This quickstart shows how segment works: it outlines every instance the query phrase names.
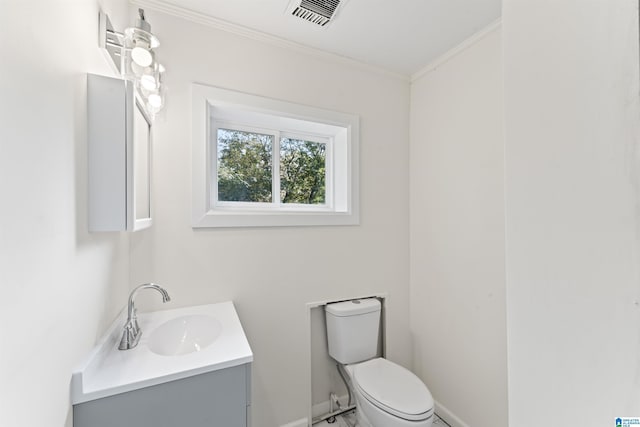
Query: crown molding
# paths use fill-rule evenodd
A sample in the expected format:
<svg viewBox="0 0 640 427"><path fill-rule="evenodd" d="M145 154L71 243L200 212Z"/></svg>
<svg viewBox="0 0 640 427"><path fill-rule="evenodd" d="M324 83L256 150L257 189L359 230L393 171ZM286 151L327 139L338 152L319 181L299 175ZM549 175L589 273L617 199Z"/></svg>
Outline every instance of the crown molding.
<svg viewBox="0 0 640 427"><path fill-rule="evenodd" d="M131 4L150 9L230 33L301 53L308 54L322 59L356 67L361 69L404 81L410 83L411 76L344 56L320 49L291 41L286 39L253 29L185 8L160 0L130 0Z"/></svg>
<svg viewBox="0 0 640 427"><path fill-rule="evenodd" d="M474 45L487 36L495 31L500 30L502 21L500 17L498 19L474 34L440 56L417 72L411 75L410 82L413 83L428 74Z"/></svg>

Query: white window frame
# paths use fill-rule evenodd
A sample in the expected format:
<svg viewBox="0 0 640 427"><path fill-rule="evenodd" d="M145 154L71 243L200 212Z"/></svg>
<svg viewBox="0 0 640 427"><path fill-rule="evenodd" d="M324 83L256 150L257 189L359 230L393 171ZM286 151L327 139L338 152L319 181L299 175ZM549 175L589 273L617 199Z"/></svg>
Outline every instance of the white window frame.
<svg viewBox="0 0 640 427"><path fill-rule="evenodd" d="M199 84L192 84L192 228L224 227L352 225L359 225L359 118L355 115L340 113ZM326 144L325 204L268 203L217 201L217 128L230 129L274 135L272 172L274 181L279 179L280 138L302 139ZM280 182L273 182L273 198L279 200L280 195L275 192Z"/></svg>

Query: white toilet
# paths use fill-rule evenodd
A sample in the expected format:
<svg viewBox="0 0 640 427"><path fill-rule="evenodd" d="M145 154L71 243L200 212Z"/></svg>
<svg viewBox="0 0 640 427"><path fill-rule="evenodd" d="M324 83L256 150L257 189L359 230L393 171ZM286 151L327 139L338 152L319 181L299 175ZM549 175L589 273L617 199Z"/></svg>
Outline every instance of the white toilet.
<svg viewBox="0 0 640 427"><path fill-rule="evenodd" d="M325 306L329 354L339 363L344 365L349 378L351 392L355 397L357 422L359 427L430 427L433 421L434 409L433 399L428 389L420 379L408 370L386 359L377 357L381 305L379 299L370 298L329 304Z"/></svg>

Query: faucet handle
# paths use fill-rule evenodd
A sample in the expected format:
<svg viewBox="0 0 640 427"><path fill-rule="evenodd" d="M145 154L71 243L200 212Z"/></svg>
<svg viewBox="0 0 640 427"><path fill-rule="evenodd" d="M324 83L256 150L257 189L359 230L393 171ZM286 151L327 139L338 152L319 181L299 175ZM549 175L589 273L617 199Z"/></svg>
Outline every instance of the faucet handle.
<svg viewBox="0 0 640 427"><path fill-rule="evenodd" d="M121 338L119 346L118 345L119 350L127 350L132 348L136 346L139 340L140 336L138 332L138 328L131 322L127 322L124 327L123 334Z"/></svg>

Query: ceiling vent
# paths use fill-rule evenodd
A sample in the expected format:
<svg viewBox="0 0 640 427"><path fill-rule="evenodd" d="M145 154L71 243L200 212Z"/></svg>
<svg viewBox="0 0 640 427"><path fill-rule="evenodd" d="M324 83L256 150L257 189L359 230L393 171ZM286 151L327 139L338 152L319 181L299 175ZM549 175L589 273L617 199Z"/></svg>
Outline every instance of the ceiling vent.
<svg viewBox="0 0 640 427"><path fill-rule="evenodd" d="M321 26L326 26L336 14L337 10L341 3L341 0L293 0L288 9L292 15L296 16Z"/></svg>

